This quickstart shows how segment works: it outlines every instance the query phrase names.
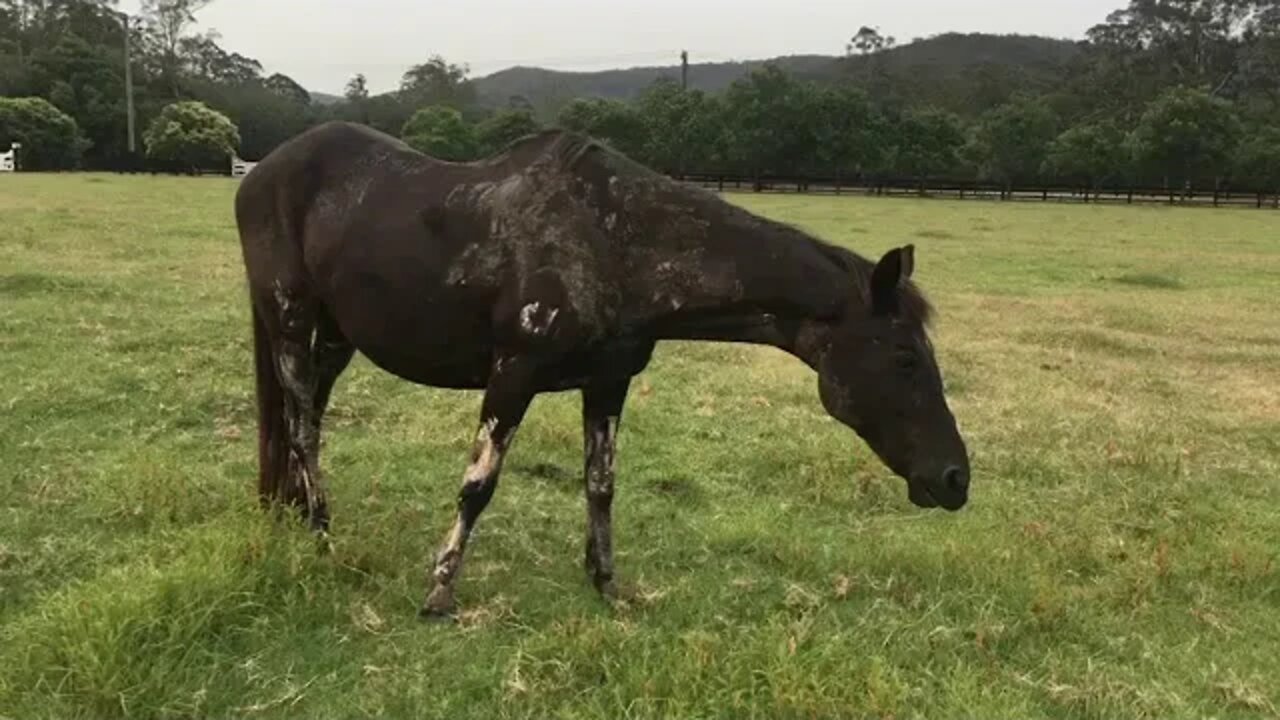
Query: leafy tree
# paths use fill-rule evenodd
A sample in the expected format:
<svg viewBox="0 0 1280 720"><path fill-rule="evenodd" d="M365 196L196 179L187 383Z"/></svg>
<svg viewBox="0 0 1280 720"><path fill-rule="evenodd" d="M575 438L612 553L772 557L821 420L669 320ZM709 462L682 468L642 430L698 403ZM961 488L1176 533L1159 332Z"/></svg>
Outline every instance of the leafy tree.
<svg viewBox="0 0 1280 720"><path fill-rule="evenodd" d="M147 23L152 55L157 59L159 72L175 98L181 94L180 84L183 68L183 40L186 33L196 22L196 14L214 0L142 0L141 12Z"/></svg>
<svg viewBox="0 0 1280 720"><path fill-rule="evenodd" d="M95 47L76 34L68 32L62 35L56 45L44 49L33 57L31 64L32 77L45 89L43 95L61 110L71 116L90 142L91 161L123 155L126 130L126 110L124 98L124 84L117 63L119 59L106 52L101 46Z"/></svg>
<svg viewBox="0 0 1280 720"><path fill-rule="evenodd" d="M719 161L718 146L722 116L718 105L702 91L684 89L671 78L659 78L636 101L635 109L643 130L643 140L636 158L656 168L670 172L681 172L712 169Z"/></svg>
<svg viewBox="0 0 1280 720"><path fill-rule="evenodd" d="M437 105L451 107L460 111L474 104L476 96L474 86L467 78L468 70L466 66L449 63L439 55L431 57L426 63L415 65L405 72L402 78L399 92L403 101L410 105L418 107L429 105Z"/></svg>
<svg viewBox="0 0 1280 720"><path fill-rule="evenodd" d="M970 156L983 176L1009 185L1036 180L1044 163L1049 146L1057 135L1057 119L1047 104L1041 99L1022 98L988 112L976 127L972 144L969 149Z"/></svg>
<svg viewBox="0 0 1280 720"><path fill-rule="evenodd" d="M0 146L7 152L13 142L21 143L19 159L24 169L37 170L56 170L73 168L78 164L81 154L88 144L82 137L74 119L42 98L0 98Z"/></svg>
<svg viewBox="0 0 1280 720"><path fill-rule="evenodd" d="M1234 108L1226 101L1213 97L1204 91L1185 88L1176 88L1167 92L1149 105L1128 140L1134 158L1141 167L1167 183L1176 185L1221 177L1227 171L1240 131L1240 123Z"/></svg>
<svg viewBox="0 0 1280 720"><path fill-rule="evenodd" d="M1122 48L1135 55L1147 54L1158 59L1160 64L1149 69L1164 75L1165 82L1222 88L1235 73L1240 43L1266 27L1268 14L1274 12L1275 0L1130 0L1128 7L1113 12L1104 23L1093 28L1088 35L1096 43Z"/></svg>
<svg viewBox="0 0 1280 720"><path fill-rule="evenodd" d="M382 132L394 135L399 133L416 111L416 106L406 101L397 93L389 93L370 97L363 105L363 111L368 119L363 121Z"/></svg>
<svg viewBox="0 0 1280 720"><path fill-rule="evenodd" d="M467 123L458 110L445 106L434 106L417 111L404 126L401 136L414 149L439 159L453 161L466 161L475 159L478 155L478 143L474 127Z"/></svg>
<svg viewBox="0 0 1280 720"><path fill-rule="evenodd" d="M247 159L260 159L284 141L302 132L316 122L318 112L312 106L300 104L296 98L285 97L261 83L224 84L206 81L189 81L188 86L205 104L227 116L238 129L240 138L239 147L241 156Z"/></svg>
<svg viewBox="0 0 1280 720"><path fill-rule="evenodd" d="M886 128L864 92L856 88L843 86L838 88L821 88L814 93L809 113L812 124L816 158L822 171L860 174L880 170L883 166Z"/></svg>
<svg viewBox="0 0 1280 720"><path fill-rule="evenodd" d="M587 99L580 98L569 103L559 112L558 125L563 128L586 134L605 142L626 154L638 157L644 146L644 125L633 107L620 101L595 98Z"/></svg>
<svg viewBox="0 0 1280 720"><path fill-rule="evenodd" d="M852 38L846 48L847 51L857 50L861 54L865 56L883 51L892 47L896 44L896 40L891 36L885 36L880 33L879 29L866 26L862 26Z"/></svg>
<svg viewBox="0 0 1280 720"><path fill-rule="evenodd" d="M1106 121L1076 126L1063 132L1049 145L1042 173L1061 179L1082 184L1093 189L1124 174L1128 164L1124 143L1124 134L1113 124Z"/></svg>
<svg viewBox="0 0 1280 720"><path fill-rule="evenodd" d="M493 115L479 124L476 129L477 142L481 152L485 154L491 154L501 151L517 139L536 133L542 128L531 112L520 110L504 110Z"/></svg>
<svg viewBox="0 0 1280 720"><path fill-rule="evenodd" d="M225 166L236 152L240 141L238 129L229 118L198 101L184 101L168 105L145 131L143 139L149 157L191 170Z"/></svg>
<svg viewBox="0 0 1280 720"><path fill-rule="evenodd" d="M258 61L233 52L228 52L218 44L218 37L214 32L203 35L184 38L180 41L182 81L194 78L222 84L234 84L255 83L261 81L263 69Z"/></svg>
<svg viewBox="0 0 1280 720"><path fill-rule="evenodd" d="M724 99L727 121L725 129L731 153L730 160L742 169L770 173L789 173L812 167L815 163L817 154L813 138L812 118L807 111L813 92L811 85L797 81L772 63L733 84L726 91Z"/></svg>
<svg viewBox="0 0 1280 720"><path fill-rule="evenodd" d="M1280 126L1260 128L1248 137L1239 147L1236 153L1234 177L1238 184L1243 184L1255 189L1272 192L1280 191Z"/></svg>
<svg viewBox="0 0 1280 720"><path fill-rule="evenodd" d="M953 172L960 163L960 152L965 142L965 128L961 120L952 113L934 108L923 108L909 111L894 119L889 120L895 140L889 159L889 166L895 174L920 180L933 176L944 176Z"/></svg>
<svg viewBox="0 0 1280 720"><path fill-rule="evenodd" d="M344 91L344 98L350 102L360 102L369 99L369 93L367 85L367 80L364 74L361 73L354 76L347 84Z"/></svg>
<svg viewBox="0 0 1280 720"><path fill-rule="evenodd" d="M312 100L309 92L289 76L276 72L264 80L263 85L277 95L300 105L310 105Z"/></svg>
<svg viewBox="0 0 1280 720"><path fill-rule="evenodd" d="M348 81L344 90L344 97L348 106L354 110L354 115L350 119L366 124L370 124L370 117L368 105L370 96L367 85L367 80L364 74L357 74Z"/></svg>

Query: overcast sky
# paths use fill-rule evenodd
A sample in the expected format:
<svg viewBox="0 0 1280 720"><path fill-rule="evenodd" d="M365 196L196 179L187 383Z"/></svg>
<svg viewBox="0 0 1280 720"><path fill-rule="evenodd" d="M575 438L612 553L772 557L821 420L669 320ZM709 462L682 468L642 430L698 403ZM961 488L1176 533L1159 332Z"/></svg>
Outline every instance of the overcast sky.
<svg viewBox="0 0 1280 720"><path fill-rule="evenodd" d="M564 69L593 69L676 63L680 49L689 50L691 62L758 59L787 54L837 54L860 25L877 26L900 42L948 31L1018 33L1077 38L1126 0L819 0L784 2L777 0L419 0L216 0L200 14L201 28L220 32L224 47L259 60L268 72L284 72L311 90L340 93L348 78L363 71L375 92L393 89L406 67L436 54L469 66L477 76L518 64ZM135 10L138 0L121 0L122 9Z"/></svg>

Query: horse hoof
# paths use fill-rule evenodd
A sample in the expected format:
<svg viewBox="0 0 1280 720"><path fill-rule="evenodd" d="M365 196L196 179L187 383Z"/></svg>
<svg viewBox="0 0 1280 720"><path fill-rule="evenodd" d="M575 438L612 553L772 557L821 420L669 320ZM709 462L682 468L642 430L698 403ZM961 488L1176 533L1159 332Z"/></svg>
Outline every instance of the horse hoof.
<svg viewBox="0 0 1280 720"><path fill-rule="evenodd" d="M443 586L436 586L426 599L418 614L420 619L435 622L456 622L456 603L451 589Z"/></svg>
<svg viewBox="0 0 1280 720"><path fill-rule="evenodd" d="M593 583L598 593L605 599L610 601L614 601L618 599L618 590L616 585L612 579L607 579L593 578Z"/></svg>
<svg viewBox="0 0 1280 720"><path fill-rule="evenodd" d="M418 612L418 617L421 621L432 624L455 624L457 621L457 615L452 611L441 610L424 605Z"/></svg>
<svg viewBox="0 0 1280 720"><path fill-rule="evenodd" d="M315 536L317 547L317 553L322 556L327 556L333 554L335 549L333 540L327 531L321 530L315 532Z"/></svg>

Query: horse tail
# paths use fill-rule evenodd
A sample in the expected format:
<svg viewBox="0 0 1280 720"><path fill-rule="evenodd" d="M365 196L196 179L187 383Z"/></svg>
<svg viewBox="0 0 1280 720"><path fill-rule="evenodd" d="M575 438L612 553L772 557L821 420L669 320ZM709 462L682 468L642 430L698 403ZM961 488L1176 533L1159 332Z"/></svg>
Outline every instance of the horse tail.
<svg viewBox="0 0 1280 720"><path fill-rule="evenodd" d="M275 361L269 332L256 302L252 306L257 406L258 410L259 499L265 508L275 502L292 503L297 501L297 488L290 487L288 468L288 430L285 412L285 393L275 369Z"/></svg>

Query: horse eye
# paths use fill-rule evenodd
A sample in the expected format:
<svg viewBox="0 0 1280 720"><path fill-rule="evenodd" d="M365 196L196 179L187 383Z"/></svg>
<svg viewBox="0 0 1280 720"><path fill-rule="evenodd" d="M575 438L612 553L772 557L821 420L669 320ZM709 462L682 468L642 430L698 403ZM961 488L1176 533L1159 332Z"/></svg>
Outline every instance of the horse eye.
<svg viewBox="0 0 1280 720"><path fill-rule="evenodd" d="M915 354L911 352L900 352L895 353L894 357L896 366L901 370L905 372L913 372L917 365L917 359Z"/></svg>

